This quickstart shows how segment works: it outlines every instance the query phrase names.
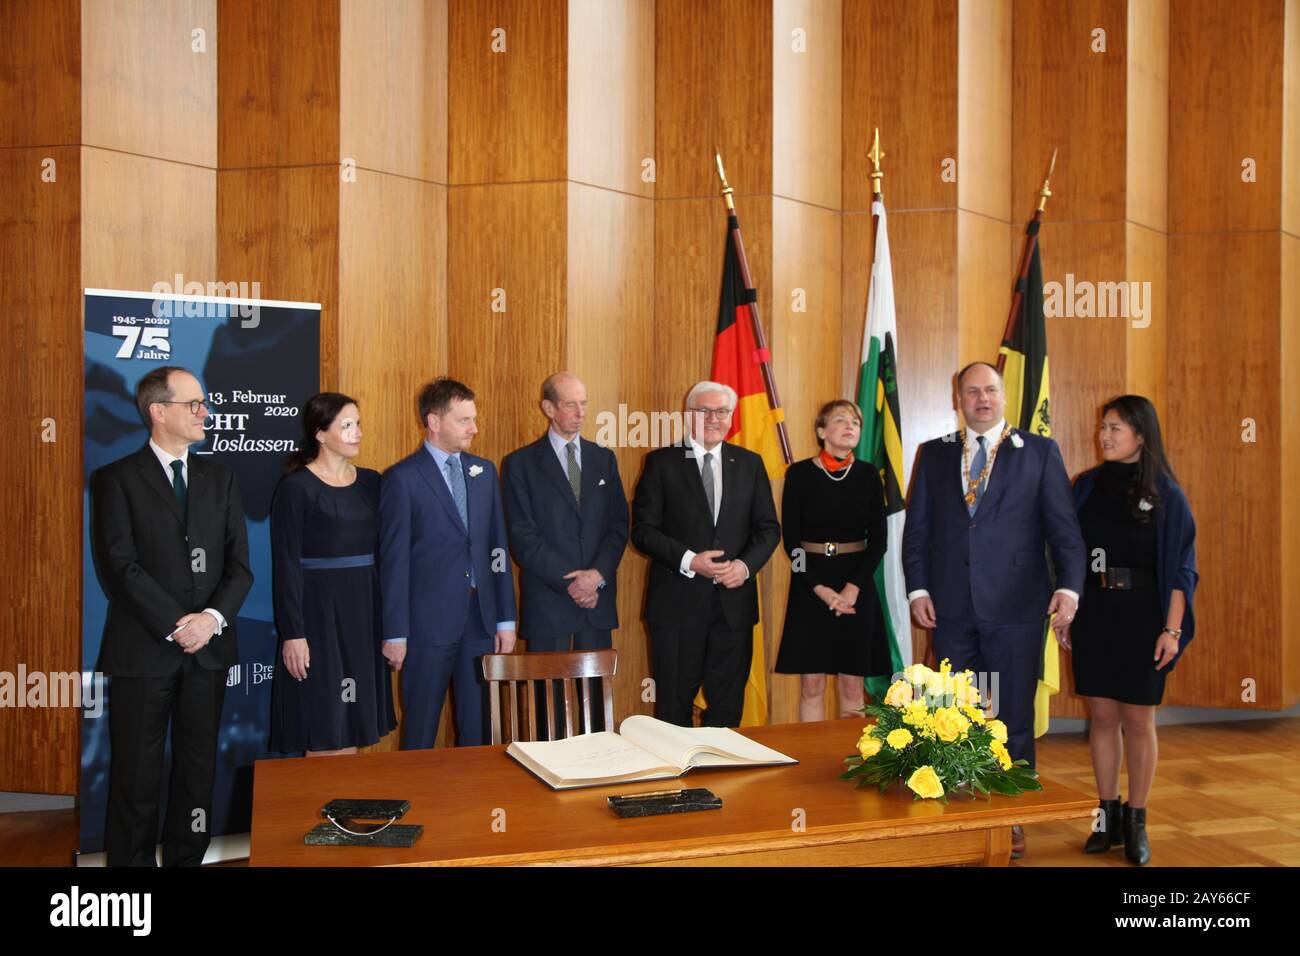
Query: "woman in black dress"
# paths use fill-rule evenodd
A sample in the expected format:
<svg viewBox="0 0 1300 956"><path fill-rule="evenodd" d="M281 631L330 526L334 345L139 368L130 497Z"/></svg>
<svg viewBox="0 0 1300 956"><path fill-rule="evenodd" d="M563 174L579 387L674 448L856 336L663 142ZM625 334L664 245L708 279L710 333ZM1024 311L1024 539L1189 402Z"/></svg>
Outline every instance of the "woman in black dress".
<svg viewBox="0 0 1300 956"><path fill-rule="evenodd" d="M303 438L299 451L289 458L271 506L274 612L281 641L283 666L275 669L272 692L270 749L280 752L306 752L309 756L355 753L358 747L375 743L396 728L389 671L381 651L380 600L375 562L378 539L380 474L350 463L360 452L359 410L353 398L328 391L310 398L303 408Z"/></svg>
<svg viewBox="0 0 1300 956"><path fill-rule="evenodd" d="M1060 636L1062 645L1071 649L1075 692L1088 698L1091 719L1090 744L1101 813L1084 849L1093 854L1122 844L1129 861L1143 866L1151 856L1145 827L1147 800L1152 786L1157 756L1155 709L1162 699L1166 677L1193 636L1192 597L1197 581L1194 544L1195 525L1185 497L1165 456L1157 414L1149 399L1125 394L1105 404L1099 436L1104 464L1077 477L1073 495L1089 557L1089 573L1075 620ZM1122 807L1119 791L1121 757L1126 749L1130 798Z"/></svg>
<svg viewBox="0 0 1300 956"><path fill-rule="evenodd" d="M816 432L823 449L816 457L795 463L786 472L782 504L783 543L793 565L780 649L775 667L776 672L801 674L800 721L824 720L823 696L827 674L839 674L837 691L841 716L853 716L862 712L865 676L890 673L892 666L873 578L887 546L883 488L879 474L870 462L855 462L852 449L857 445L864 418L854 403L839 399L823 406L816 419Z"/></svg>

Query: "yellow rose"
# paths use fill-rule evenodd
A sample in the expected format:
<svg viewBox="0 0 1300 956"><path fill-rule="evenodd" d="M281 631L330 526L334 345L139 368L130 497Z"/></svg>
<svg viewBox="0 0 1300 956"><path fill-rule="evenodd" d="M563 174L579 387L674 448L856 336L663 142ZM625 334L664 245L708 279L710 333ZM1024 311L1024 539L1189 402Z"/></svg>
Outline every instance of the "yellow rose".
<svg viewBox="0 0 1300 956"><path fill-rule="evenodd" d="M912 701L913 695L912 685L905 680L899 680L891 685L884 696L884 705L889 706L900 707Z"/></svg>
<svg viewBox="0 0 1300 956"><path fill-rule="evenodd" d="M886 741L891 748L901 750L912 742L914 738L911 732L904 728L899 728L890 732L886 737Z"/></svg>
<svg viewBox="0 0 1300 956"><path fill-rule="evenodd" d="M970 721L954 707L944 707L935 712L933 727L938 738L946 742L954 742L969 729Z"/></svg>
<svg viewBox="0 0 1300 956"><path fill-rule="evenodd" d="M994 719L987 721L986 726L996 740L1004 744L1008 741L1008 733L1006 725L1000 720Z"/></svg>
<svg viewBox="0 0 1300 956"><path fill-rule="evenodd" d="M864 760L870 758L879 752L882 747L882 743L880 739L873 736L868 732L863 735L858 742L857 749Z"/></svg>
<svg viewBox="0 0 1300 956"><path fill-rule="evenodd" d="M977 706L981 700L978 689L972 684L967 676L963 674L956 677L954 681L954 691L955 703L960 706Z"/></svg>
<svg viewBox="0 0 1300 956"><path fill-rule="evenodd" d="M908 787L919 796L923 798L937 798L942 796L944 792L942 783L932 767L925 765L917 769L906 782Z"/></svg>
<svg viewBox="0 0 1300 956"><path fill-rule="evenodd" d="M1010 769L1012 765L1012 759L1004 743L995 739L990 744L990 751L996 756L1001 767L1004 770Z"/></svg>
<svg viewBox="0 0 1300 956"><path fill-rule="evenodd" d="M925 685L928 681L933 673L928 667L920 663L916 663L904 669L902 678L912 684Z"/></svg>

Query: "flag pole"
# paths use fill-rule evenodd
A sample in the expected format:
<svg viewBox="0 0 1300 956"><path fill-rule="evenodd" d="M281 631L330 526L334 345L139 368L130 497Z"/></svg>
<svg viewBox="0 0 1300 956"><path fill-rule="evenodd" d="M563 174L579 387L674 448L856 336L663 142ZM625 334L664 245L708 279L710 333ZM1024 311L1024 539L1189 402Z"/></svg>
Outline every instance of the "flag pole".
<svg viewBox="0 0 1300 956"><path fill-rule="evenodd" d="M766 395L770 407L775 413L778 437L784 464L789 466L793 461L775 381L771 366L770 357L760 319L757 297L750 308L754 338L757 348ZM738 259L742 280L746 290L755 288L750 272L733 199L733 190L727 182L720 154L715 148L715 157L719 176L722 184L721 193L725 201L731 226L729 231Z"/></svg>
<svg viewBox="0 0 1300 956"><path fill-rule="evenodd" d="M1004 332L1002 345L1008 345L1011 341L1022 303L1033 251L1036 245L1038 229L1041 222L1047 200L1051 195L1050 182L1057 156L1057 150L1054 149L1043 184L1039 191L1039 203L1025 230L1026 237L1016 281L1014 287L1012 302ZM1003 373L1006 357L1000 350L996 362L998 373Z"/></svg>

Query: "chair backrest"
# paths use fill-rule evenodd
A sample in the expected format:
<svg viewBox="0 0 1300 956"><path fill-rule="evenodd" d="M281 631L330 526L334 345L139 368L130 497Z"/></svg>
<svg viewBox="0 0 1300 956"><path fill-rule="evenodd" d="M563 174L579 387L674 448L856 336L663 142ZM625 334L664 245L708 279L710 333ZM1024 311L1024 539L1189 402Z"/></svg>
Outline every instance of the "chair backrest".
<svg viewBox="0 0 1300 956"><path fill-rule="evenodd" d="M515 740L534 741L538 739L538 701L539 685L548 739L557 739L557 717L562 724L564 737L575 736L579 705L583 716L582 727L590 729L592 725L592 678L601 678L604 729L613 731L613 680L617 667L617 651L612 649L568 652L538 652L484 655L482 659L483 674L490 690L492 744L501 744ZM557 716L556 688L562 688L561 713ZM504 735L502 726L508 723L509 735ZM507 687L504 701L501 692L503 683Z"/></svg>

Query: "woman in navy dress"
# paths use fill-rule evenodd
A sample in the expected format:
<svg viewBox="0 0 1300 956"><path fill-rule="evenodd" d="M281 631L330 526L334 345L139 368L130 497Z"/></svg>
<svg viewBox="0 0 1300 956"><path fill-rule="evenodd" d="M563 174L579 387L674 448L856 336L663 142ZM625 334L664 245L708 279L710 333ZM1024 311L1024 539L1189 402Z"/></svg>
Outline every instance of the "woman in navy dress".
<svg viewBox="0 0 1300 956"><path fill-rule="evenodd" d="M1084 851L1099 854L1122 844L1131 863L1143 866L1151 857L1145 824L1147 801L1153 783L1157 754L1155 708L1162 700L1166 678L1194 635L1192 599L1198 578L1195 559L1195 524L1185 496L1165 456L1157 414L1151 402L1142 396L1122 395L1104 405L1100 433L1103 464L1078 476L1074 488L1075 505L1091 562L1076 618L1060 639L1071 651L1075 692L1088 699L1091 720L1090 745L1100 802L1099 828L1088 837ZM1121 805L1119 790L1121 754L1127 757L1129 801Z"/></svg>
<svg viewBox="0 0 1300 956"><path fill-rule="evenodd" d="M289 458L271 506L274 608L283 664L275 669L272 693L270 748L279 752L306 752L309 756L348 753L376 742L396 727L388 665L382 656L381 606L375 560L378 540L380 475L374 470L355 467L350 460L359 455L361 434L357 403L344 394L325 392L310 398L303 408L303 437L299 451Z"/></svg>

